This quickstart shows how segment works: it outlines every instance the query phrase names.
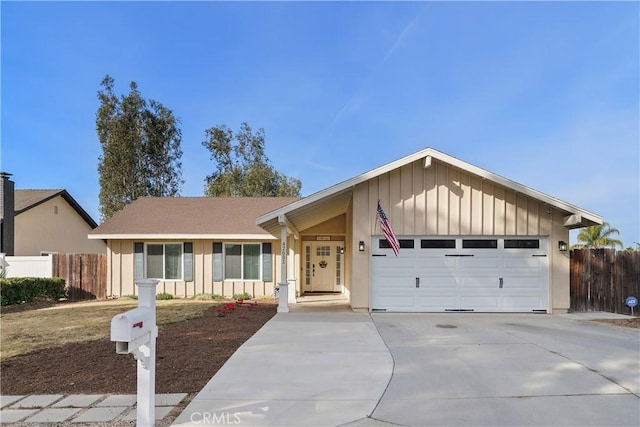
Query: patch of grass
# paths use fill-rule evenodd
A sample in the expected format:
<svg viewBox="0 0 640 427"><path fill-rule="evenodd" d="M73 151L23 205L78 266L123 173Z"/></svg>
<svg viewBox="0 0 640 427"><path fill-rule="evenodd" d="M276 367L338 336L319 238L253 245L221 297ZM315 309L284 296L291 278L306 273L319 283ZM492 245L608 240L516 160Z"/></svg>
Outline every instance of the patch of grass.
<svg viewBox="0 0 640 427"><path fill-rule="evenodd" d="M230 299L219 294L197 294L192 297L192 299L197 300L225 300Z"/></svg>
<svg viewBox="0 0 640 427"><path fill-rule="evenodd" d="M252 298L252 295L246 292L242 293L234 294L233 297L234 300L248 300Z"/></svg>
<svg viewBox="0 0 640 427"><path fill-rule="evenodd" d="M137 307L137 302L133 300L119 299L118 300L72 303L36 310L30 310L12 313L1 313L0 318L1 327L0 342L0 360L21 354L74 342L85 342L110 336L110 322L115 315ZM217 305L214 300L198 301L189 299L157 300L157 323L160 327L163 325L201 317L208 309Z"/></svg>
<svg viewBox="0 0 640 427"><path fill-rule="evenodd" d="M156 294L156 300L170 300L174 299L173 295L168 293L163 293L165 292Z"/></svg>

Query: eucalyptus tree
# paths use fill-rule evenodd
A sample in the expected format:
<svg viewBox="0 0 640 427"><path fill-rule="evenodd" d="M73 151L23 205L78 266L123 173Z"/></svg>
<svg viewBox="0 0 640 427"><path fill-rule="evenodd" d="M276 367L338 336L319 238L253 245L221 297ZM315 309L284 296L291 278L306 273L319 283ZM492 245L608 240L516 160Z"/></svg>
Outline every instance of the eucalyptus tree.
<svg viewBox="0 0 640 427"><path fill-rule="evenodd" d="M100 104L96 114L96 129L102 152L99 158L98 167L100 191L99 198L102 220L108 219L131 202L142 196L150 196L165 197L178 195L182 184L181 145L181 131L178 126L179 122L171 110L156 101L143 99L135 81L129 84L129 94L118 97L114 92L114 81L108 74L101 82L102 89L97 93Z"/></svg>
<svg viewBox="0 0 640 427"><path fill-rule="evenodd" d="M257 197L262 196L275 197L279 196L288 197L300 197L301 182L297 179L285 175L275 170L265 152L265 134L263 129L258 129L255 133L247 123L242 123L239 131L235 133L225 125L216 126L205 130L205 140L201 144L209 150L211 159L215 165L215 171L205 178L205 195L210 196L243 197Z"/></svg>

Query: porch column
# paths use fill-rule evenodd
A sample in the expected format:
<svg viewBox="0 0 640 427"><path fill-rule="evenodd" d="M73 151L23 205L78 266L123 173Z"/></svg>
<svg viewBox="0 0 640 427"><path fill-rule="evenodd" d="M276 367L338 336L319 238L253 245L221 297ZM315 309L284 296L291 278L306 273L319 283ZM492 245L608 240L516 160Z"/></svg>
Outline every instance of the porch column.
<svg viewBox="0 0 640 427"><path fill-rule="evenodd" d="M288 250L287 243L287 239L288 235L287 230L287 225L281 221L281 267L280 271L281 273L280 282L278 283L279 289L279 302L277 310L278 313L285 313L289 312L288 299L287 263L287 254Z"/></svg>

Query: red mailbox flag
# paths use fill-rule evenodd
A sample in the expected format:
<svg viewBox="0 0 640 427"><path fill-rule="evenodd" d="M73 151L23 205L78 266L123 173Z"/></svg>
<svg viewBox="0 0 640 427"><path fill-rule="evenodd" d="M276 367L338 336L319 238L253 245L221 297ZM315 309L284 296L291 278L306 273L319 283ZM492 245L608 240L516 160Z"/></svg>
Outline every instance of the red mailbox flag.
<svg viewBox="0 0 640 427"><path fill-rule="evenodd" d="M380 223L381 228L386 239L389 243L395 255L397 256L399 252L400 246L399 242L395 235L387 217L382 208L378 200L377 211L377 217Z"/></svg>

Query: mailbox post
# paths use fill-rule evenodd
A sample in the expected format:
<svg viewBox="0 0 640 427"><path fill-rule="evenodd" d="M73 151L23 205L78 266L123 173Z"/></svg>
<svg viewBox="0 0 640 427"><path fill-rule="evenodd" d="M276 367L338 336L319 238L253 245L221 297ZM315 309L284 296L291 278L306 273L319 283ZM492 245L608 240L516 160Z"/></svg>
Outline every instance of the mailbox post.
<svg viewBox="0 0 640 427"><path fill-rule="evenodd" d="M111 341L116 341L116 354L133 354L137 361L137 427L143 427L153 426L155 421L155 375L156 341L158 333L156 322L156 302L155 297L158 280L152 279L139 279L136 283L139 289L138 308L113 316L111 323Z"/></svg>

